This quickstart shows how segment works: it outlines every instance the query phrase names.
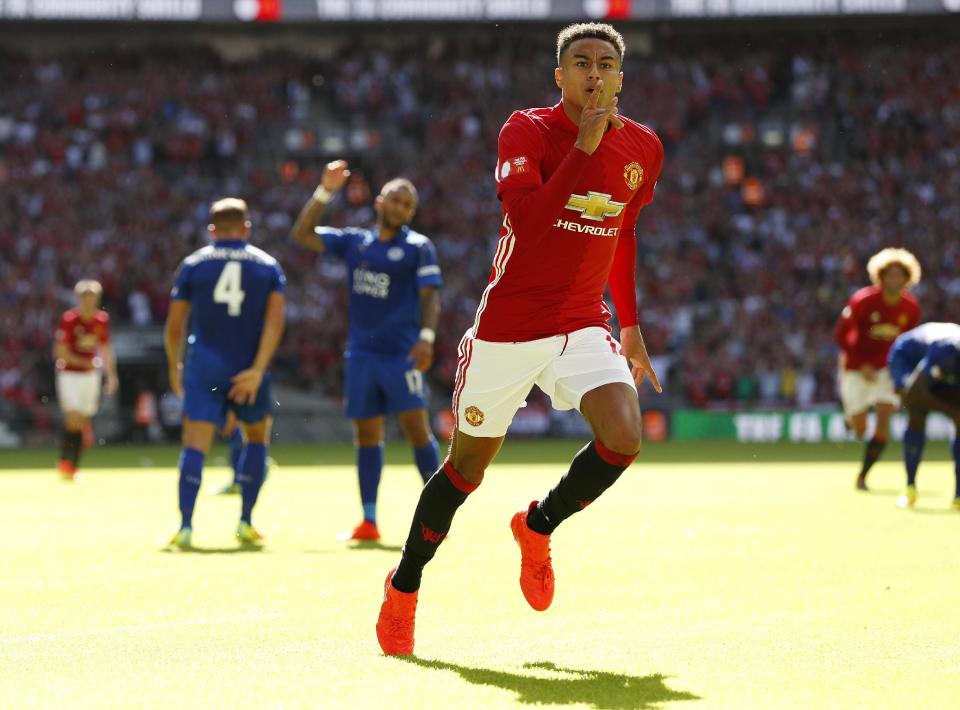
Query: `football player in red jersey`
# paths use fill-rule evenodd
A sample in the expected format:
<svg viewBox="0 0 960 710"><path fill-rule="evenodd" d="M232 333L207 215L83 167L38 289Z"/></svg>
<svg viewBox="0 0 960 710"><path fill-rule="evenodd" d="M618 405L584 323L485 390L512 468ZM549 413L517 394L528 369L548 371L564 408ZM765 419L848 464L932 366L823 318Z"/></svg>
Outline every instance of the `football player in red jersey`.
<svg viewBox="0 0 960 710"><path fill-rule="evenodd" d="M623 37L610 25L587 23L568 26L558 35L555 80L563 96L556 106L515 111L500 130L496 178L503 209L503 224L488 285L482 295L475 322L461 340L453 407L456 425L449 456L423 489L398 568L388 574L376 633L384 654L413 653L415 612L422 571L448 533L455 511L477 487L500 448L510 422L535 383L550 396L555 409L579 409L596 437L574 457L567 473L551 491L515 514L509 525L521 551L520 587L532 608L545 611L553 599L554 581L549 545L550 533L565 519L587 506L617 480L638 454L641 443L641 417L636 388L646 377L661 391L639 330L635 282L636 256L635 223L640 209L651 201L663 160L663 147L653 131L618 114L617 103L622 84ZM603 294L608 283L620 323L619 342L611 334Z"/></svg>
<svg viewBox="0 0 960 710"><path fill-rule="evenodd" d="M55 334L54 354L58 400L64 417L64 431L58 468L64 479L75 480L81 451L83 447L83 433L98 410L103 370L106 374L105 392L109 395L116 391L118 382L114 355L110 343L108 314L99 308L102 291L100 283L94 280L81 280L74 287L77 306L63 313Z"/></svg>
<svg viewBox="0 0 960 710"><path fill-rule="evenodd" d="M840 351L838 364L841 399L847 424L859 439L865 437L868 411L872 406L876 414L876 426L872 437L867 444L863 464L856 482L857 490L867 490L866 476L880 456L889 438L889 424L891 415L900 404L887 364L888 353L893 343L900 334L916 327L920 321L920 308L917 299L907 290L919 282L922 268L912 253L902 248L884 248L868 261L867 269L872 285L859 290L852 295L842 312L835 329L835 339Z"/></svg>

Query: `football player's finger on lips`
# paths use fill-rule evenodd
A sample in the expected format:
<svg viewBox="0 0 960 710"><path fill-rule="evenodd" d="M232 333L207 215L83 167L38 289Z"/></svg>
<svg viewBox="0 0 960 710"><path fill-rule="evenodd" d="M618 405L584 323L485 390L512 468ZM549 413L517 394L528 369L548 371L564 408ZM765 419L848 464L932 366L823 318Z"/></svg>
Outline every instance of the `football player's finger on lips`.
<svg viewBox="0 0 960 710"><path fill-rule="evenodd" d="M598 106L600 96L602 92L603 84L603 80L599 80L590 95L587 101L586 106L590 108L594 108Z"/></svg>

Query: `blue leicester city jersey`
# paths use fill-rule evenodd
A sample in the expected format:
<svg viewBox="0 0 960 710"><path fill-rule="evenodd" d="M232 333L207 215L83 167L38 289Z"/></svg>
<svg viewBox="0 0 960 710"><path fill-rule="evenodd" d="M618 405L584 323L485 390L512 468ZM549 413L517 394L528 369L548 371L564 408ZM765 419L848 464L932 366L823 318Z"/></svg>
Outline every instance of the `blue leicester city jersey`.
<svg viewBox="0 0 960 710"><path fill-rule="evenodd" d="M171 295L173 299L189 301L190 311L186 368L188 377L199 369L207 380L232 375L252 365L259 346L268 298L275 291L283 292L285 285L285 275L275 258L242 240L219 240L192 253L181 263Z"/></svg>
<svg viewBox="0 0 960 710"><path fill-rule="evenodd" d="M323 239L327 253L345 260L348 269L349 307L349 332L347 352L363 352L406 355L419 337L420 325L419 290L426 287L441 287L442 281L434 246L427 237L404 227L389 241L380 241L377 232L369 229L317 227L315 231Z"/></svg>
<svg viewBox="0 0 960 710"><path fill-rule="evenodd" d="M959 384L960 368L960 324L932 322L917 327L899 336L894 345L907 366L912 368L922 364L923 370L935 381L946 385L955 386Z"/></svg>

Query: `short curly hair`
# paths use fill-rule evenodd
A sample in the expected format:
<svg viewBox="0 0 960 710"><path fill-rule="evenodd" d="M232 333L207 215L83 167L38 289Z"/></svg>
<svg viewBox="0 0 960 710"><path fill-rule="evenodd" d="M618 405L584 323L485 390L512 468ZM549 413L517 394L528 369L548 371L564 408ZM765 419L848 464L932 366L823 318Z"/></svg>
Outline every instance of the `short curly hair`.
<svg viewBox="0 0 960 710"><path fill-rule="evenodd" d="M900 265L907 274L907 288L911 288L920 282L922 274L921 266L915 256L909 251L903 248L889 247L883 249L871 257L867 265L867 269L871 282L876 286L880 286L882 273L888 268L894 265Z"/></svg>
<svg viewBox="0 0 960 710"><path fill-rule="evenodd" d="M594 38L603 40L608 42L616 48L621 64L625 56L626 48L623 36L610 24L589 22L572 24L566 27L558 34L556 58L559 67L561 57L573 42L581 39Z"/></svg>

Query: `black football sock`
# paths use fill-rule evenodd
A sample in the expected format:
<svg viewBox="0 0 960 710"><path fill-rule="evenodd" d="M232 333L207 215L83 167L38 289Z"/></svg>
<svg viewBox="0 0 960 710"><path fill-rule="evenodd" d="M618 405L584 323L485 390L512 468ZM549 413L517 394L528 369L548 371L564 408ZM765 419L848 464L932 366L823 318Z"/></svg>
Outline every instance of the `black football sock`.
<svg viewBox="0 0 960 710"><path fill-rule="evenodd" d="M73 454L73 432L64 429L61 442L60 459L63 460L68 461L72 460Z"/></svg>
<svg viewBox="0 0 960 710"><path fill-rule="evenodd" d="M872 467L880 457L886 446L887 442L885 439L880 439L875 436L866 445L864 458L860 476L864 478Z"/></svg>
<svg viewBox="0 0 960 710"><path fill-rule="evenodd" d="M74 460L73 461L75 467L78 467L81 456L84 450L84 431L79 432L75 432L76 439Z"/></svg>
<svg viewBox="0 0 960 710"><path fill-rule="evenodd" d="M527 525L532 531L549 536L562 521L586 507L614 483L635 458L637 454L626 455L611 451L598 440L594 440L578 452L572 462L568 471L560 481L528 514Z"/></svg>
<svg viewBox="0 0 960 710"><path fill-rule="evenodd" d="M393 577L392 584L399 591L409 593L419 590L423 568L433 557L449 530L456 511L479 484L468 483L447 460L440 469L431 477L422 490L407 540L403 548L402 558Z"/></svg>
<svg viewBox="0 0 960 710"><path fill-rule="evenodd" d="M82 431L71 431L65 430L62 442L61 454L61 458L71 463L75 468L78 464L80 452L82 448Z"/></svg>

